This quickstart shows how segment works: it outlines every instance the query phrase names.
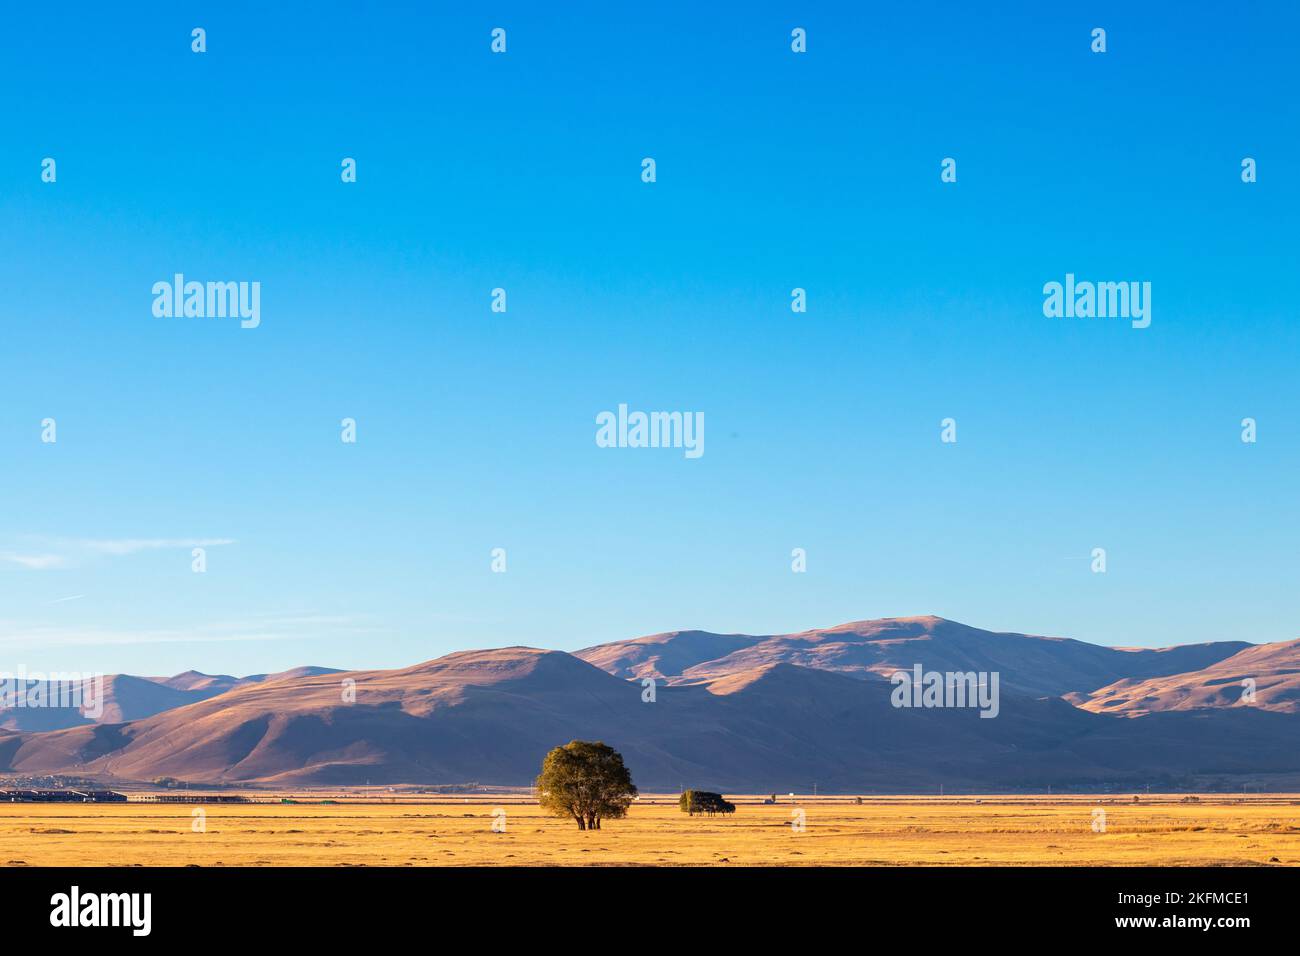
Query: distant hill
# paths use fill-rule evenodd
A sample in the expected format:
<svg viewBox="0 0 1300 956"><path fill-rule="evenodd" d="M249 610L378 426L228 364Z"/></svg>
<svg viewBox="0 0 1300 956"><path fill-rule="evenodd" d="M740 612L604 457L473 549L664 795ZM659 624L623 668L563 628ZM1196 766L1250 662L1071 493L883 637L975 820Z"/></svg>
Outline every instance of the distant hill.
<svg viewBox="0 0 1300 956"><path fill-rule="evenodd" d="M173 677L140 677L124 674L104 675L102 708L98 718L87 715L85 707L9 707L0 709L0 729L20 731L46 731L93 724L111 724L140 719L218 695L239 686L294 677L336 672L329 668L305 666L274 674L262 674L239 678L188 671ZM27 693L50 692L34 686ZM83 700L92 700L94 696L83 691Z"/></svg>
<svg viewBox="0 0 1300 956"><path fill-rule="evenodd" d="M0 733L0 770L22 773L76 773L123 781L169 776L197 783L259 784L530 783L547 749L573 738L601 739L622 751L639 786L674 791L682 784L722 792L781 792L819 787L823 792L1067 789L1203 786L1224 783L1293 787L1300 778L1300 714L1294 713L1293 643L1272 645L1210 644L1158 650L1111 649L1062 639L987 632L933 617L864 622L793 635L759 637L680 632L589 648L576 655L521 647L461 652L399 670L338 672L318 669L246 680L215 696L119 724L102 723L37 733ZM998 671L1001 685L999 714L991 720L968 708L895 708L887 673L919 663L927 670ZM1262 706L1243 706L1230 694L1186 695L1130 718L1109 713L1117 681L1199 688L1221 678L1230 682L1254 666ZM653 703L643 701L642 675L660 678ZM181 693L203 682L178 674Z"/></svg>
<svg viewBox="0 0 1300 956"><path fill-rule="evenodd" d="M986 631L934 616L862 621L792 634L756 636L688 631L672 632L599 645L575 652L581 658L619 677L657 677L675 684L705 681L778 661L857 677L884 676L920 663L927 669L943 671L1000 671L1003 688L1030 694L1054 696L1092 690L1121 679L1165 676L1203 668L1252 646L1244 642L1205 643L1157 649L1110 648L1070 639Z"/></svg>
<svg viewBox="0 0 1300 956"><path fill-rule="evenodd" d="M1070 700L1088 711L1134 717L1160 711L1183 711L1200 709L1251 708L1300 715L1300 640L1281 643L1249 646L1238 653L1198 670L1150 678L1125 678L1085 694L1073 695ZM1248 679L1255 681L1255 700L1248 701L1243 692L1243 682Z"/></svg>

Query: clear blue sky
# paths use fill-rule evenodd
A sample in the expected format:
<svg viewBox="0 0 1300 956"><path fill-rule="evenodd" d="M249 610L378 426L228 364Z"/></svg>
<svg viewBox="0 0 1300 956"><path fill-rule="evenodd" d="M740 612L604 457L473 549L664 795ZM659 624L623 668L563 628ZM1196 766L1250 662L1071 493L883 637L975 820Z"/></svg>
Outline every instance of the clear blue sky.
<svg viewBox="0 0 1300 956"><path fill-rule="evenodd" d="M565 649L677 627L775 633L876 616L933 613L981 626L1139 645L1297 637L1300 428L1296 275L1300 108L1294 4L934 4L556 5L167 3L85 7L59 18L36 6L10 9L0 40L0 321L0 668L254 672L304 664L396 667L462 648L522 644ZM1070 272L1083 279L1151 281L1153 324L1043 317L1041 286ZM151 284L180 271L195 279L260 281L262 324L152 316ZM595 415L617 407L705 412L707 453L595 447ZM189 543L213 540L207 574L191 573ZM1108 573L1089 573L1092 548L1108 549ZM489 53L490 29L507 29L507 54ZM508 573L489 572L491 548L507 548ZM1258 444L1239 441L1244 416L1259 420ZM356 157L359 182L340 183L341 158ZM1242 157L1258 159L1259 182L1240 182ZM794 26L808 29L808 54L789 51ZM958 443L939 442L939 421L957 419ZM808 549L808 573L790 573L793 547ZM808 289L808 313L789 311L794 286ZM942 158L958 160L958 183L940 183ZM358 419L358 443L338 440L345 416ZM207 29L208 53L189 52L194 26ZM508 289L508 313L488 309L495 286ZM1108 30L1108 53L1089 52L1095 26ZM658 183L640 182L644 156L658 160ZM43 418L57 419L57 444L39 441ZM57 159L57 183L39 181L45 156Z"/></svg>

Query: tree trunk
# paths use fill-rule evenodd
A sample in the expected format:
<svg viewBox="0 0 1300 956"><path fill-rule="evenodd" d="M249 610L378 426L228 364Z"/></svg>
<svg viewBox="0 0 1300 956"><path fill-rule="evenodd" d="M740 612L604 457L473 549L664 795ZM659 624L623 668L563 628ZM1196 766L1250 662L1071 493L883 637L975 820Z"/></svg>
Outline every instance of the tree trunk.
<svg viewBox="0 0 1300 956"><path fill-rule="evenodd" d="M580 830L586 830L586 824L582 816L576 813L575 812L574 817Z"/></svg>

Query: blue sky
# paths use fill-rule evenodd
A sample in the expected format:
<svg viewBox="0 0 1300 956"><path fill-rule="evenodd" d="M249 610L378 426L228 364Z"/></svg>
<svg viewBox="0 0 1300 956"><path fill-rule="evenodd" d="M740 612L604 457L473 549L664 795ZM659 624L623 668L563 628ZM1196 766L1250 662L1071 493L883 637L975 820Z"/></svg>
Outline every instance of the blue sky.
<svg viewBox="0 0 1300 956"><path fill-rule="evenodd" d="M310 663L349 667L404 665L462 648L522 644L566 649L678 627L772 633L871 617L933 613L981 626L1129 645L1295 638L1300 404L1296 396L1297 77L1294 5L999 4L991 12L959 4L756 4L737 10L686 5L387 5L139 4L54 18L36 8L13 9L0 39L0 223L0 450L0 668L254 672ZM1041 286L1070 272L1082 279L1152 282L1152 323L1043 317ZM707 453L596 447L595 415L617 407L704 412ZM151 286L179 271L191 279L260 281L262 322L153 317ZM191 573L190 544L211 543L206 574ZM356 445L338 440L342 417L358 420ZM939 421L957 419L958 443L940 443ZM1258 443L1239 441L1244 416L1258 419ZM358 182L340 182L341 158L357 158ZM790 312L793 287L808 289L808 313ZM808 573L790 573L793 547L808 550ZM1089 572L1092 548L1107 549L1107 574ZM958 160L958 182L940 183L942 158ZM808 29L808 53L789 51L795 26ZM1240 182L1244 156L1258 160L1259 182ZM508 573L490 573L494 547L507 548ZM489 311L492 288L507 289L508 312ZM507 54L488 51L496 26L507 29ZM194 26L207 29L207 53L189 51ZM1105 55L1088 49L1096 26L1108 30ZM39 441L45 417L57 420L58 443ZM57 183L40 182L45 156L57 159ZM640 182L645 156L656 158L658 182Z"/></svg>

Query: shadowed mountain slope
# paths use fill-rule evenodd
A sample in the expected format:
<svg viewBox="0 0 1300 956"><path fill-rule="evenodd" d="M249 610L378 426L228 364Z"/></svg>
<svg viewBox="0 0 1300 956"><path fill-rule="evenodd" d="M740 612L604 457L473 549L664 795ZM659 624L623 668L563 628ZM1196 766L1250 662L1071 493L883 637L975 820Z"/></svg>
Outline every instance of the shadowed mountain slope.
<svg viewBox="0 0 1300 956"><path fill-rule="evenodd" d="M0 735L0 769L24 773L75 773L125 781L170 776L197 783L285 784L454 783L528 784L549 748L575 738L604 740L623 753L639 786L673 791L683 785L730 792L807 791L815 784L824 792L1013 789L1179 786L1209 779L1251 777L1259 787L1278 777L1300 775L1300 748L1294 747L1300 720L1289 714L1237 709L1162 713L1129 720L1088 712L1059 698L1011 691L1005 670L997 718L982 718L975 708L895 708L890 683L868 668L846 674L774 660L705 680L656 687L654 702L645 701L640 681L621 679L571 654L516 647L454 654L404 669L310 674L244 685L219 696L124 724L79 727L45 733ZM1147 664L1157 671L1173 658L1155 651ZM883 631L910 633L916 624Z"/></svg>

